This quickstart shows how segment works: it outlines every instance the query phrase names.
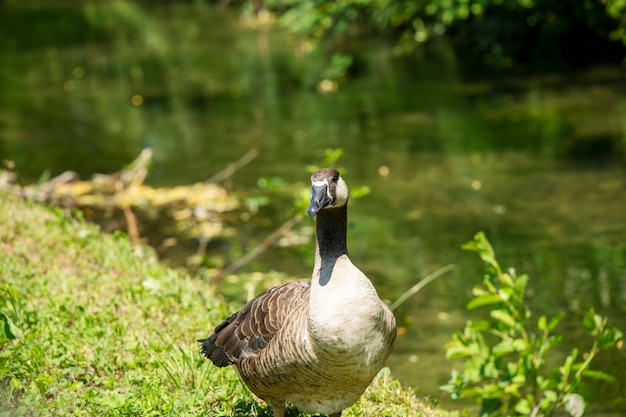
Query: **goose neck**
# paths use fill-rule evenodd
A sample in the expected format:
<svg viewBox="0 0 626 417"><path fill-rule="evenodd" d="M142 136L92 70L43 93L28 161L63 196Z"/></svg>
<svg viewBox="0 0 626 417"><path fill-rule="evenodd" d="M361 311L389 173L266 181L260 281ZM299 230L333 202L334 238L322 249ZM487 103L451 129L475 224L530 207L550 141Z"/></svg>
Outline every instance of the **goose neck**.
<svg viewBox="0 0 626 417"><path fill-rule="evenodd" d="M316 259L336 258L347 253L347 205L341 207L321 210L317 215L316 232Z"/></svg>

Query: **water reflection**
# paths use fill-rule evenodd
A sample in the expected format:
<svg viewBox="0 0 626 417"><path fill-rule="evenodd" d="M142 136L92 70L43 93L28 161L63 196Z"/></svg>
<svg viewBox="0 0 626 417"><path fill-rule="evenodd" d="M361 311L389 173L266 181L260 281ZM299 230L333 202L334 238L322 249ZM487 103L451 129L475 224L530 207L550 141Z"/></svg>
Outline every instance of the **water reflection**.
<svg viewBox="0 0 626 417"><path fill-rule="evenodd" d="M395 375L438 399L437 387L447 381L451 364L444 360L443 345L468 317L464 308L472 286L481 281L481 264L459 247L479 230L485 230L504 264L531 275L529 298L536 315L568 310L568 320L562 324L572 342L586 343L577 326L582 311L592 304L615 325L623 323L626 301L626 179L623 168L626 139L626 87L618 68L601 68L582 73L524 77L461 77L457 63L446 47L399 59L382 40L353 42L358 76L332 94L321 95L308 87L309 71L315 71L316 60L294 54L296 42L279 32L240 27L235 16L202 5L176 4L166 7L117 9L100 6L65 6L63 1L54 6L27 9L5 4L0 24L3 64L0 73L0 150L2 158L13 160L25 181L37 179L45 169L54 175L71 168L86 177L95 172L112 172L135 157L145 145L155 149L155 165L149 182L155 186L190 183L206 179L253 148L260 149L260 157L236 174L234 186L256 194L258 177L278 177L289 183L309 181L303 167L320 160L326 147L345 149L341 164L351 184L370 186L372 194L351 203L349 242L352 259L375 280L382 296L392 301L425 275L445 265L458 264L456 271L436 281L396 310L402 331L390 365ZM239 240L222 244L220 253L243 254L289 218L285 196L276 198L248 222L238 223ZM599 402L595 415L607 410L620 413L626 393L626 356L623 351L600 355L596 368L610 370L618 384L596 384ZM251 263L248 269L275 270L306 278L312 266L312 243L298 247L276 248ZM25 34L16 22L35 22L22 27L46 27L46 31ZM66 25L49 20L51 15L71 23L73 37L66 34Z"/></svg>

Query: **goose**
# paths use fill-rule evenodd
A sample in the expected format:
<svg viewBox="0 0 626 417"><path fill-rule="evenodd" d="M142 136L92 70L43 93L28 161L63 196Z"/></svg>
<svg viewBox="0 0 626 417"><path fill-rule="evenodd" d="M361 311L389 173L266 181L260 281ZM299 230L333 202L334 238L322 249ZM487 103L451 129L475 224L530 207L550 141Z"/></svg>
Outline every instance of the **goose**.
<svg viewBox="0 0 626 417"><path fill-rule="evenodd" d="M314 171L311 177L311 200L307 212L310 217L316 216L316 237L314 266L311 281L296 281L274 287L253 298L239 311L224 320L208 338L199 340L202 354L219 367L234 365L249 390L270 405L275 417L284 417L287 403L293 404L300 412L325 414L331 417L340 417L342 412L357 401L377 374L392 351L396 336L396 325L393 313L379 297L371 281L349 260L346 242L348 187L338 171L332 167Z"/></svg>

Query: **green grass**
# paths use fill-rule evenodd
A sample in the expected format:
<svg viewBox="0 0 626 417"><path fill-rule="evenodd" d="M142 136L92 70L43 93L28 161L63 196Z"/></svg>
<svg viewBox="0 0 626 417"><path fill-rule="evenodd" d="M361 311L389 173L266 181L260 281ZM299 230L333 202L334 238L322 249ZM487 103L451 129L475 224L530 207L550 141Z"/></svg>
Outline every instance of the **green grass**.
<svg viewBox="0 0 626 417"><path fill-rule="evenodd" d="M197 338L206 336L221 319L240 306L226 304L211 285L164 267L149 248L133 247L124 235L103 234L96 225L72 219L62 211L49 209L0 194L0 309L19 330L18 338L9 340L0 332L0 416L263 416L271 416L270 409L251 395L232 368L221 369L214 367L198 353ZM344 416L427 416L435 414L423 400L383 371L357 404L344 412ZM299 415L292 408L289 416Z"/></svg>

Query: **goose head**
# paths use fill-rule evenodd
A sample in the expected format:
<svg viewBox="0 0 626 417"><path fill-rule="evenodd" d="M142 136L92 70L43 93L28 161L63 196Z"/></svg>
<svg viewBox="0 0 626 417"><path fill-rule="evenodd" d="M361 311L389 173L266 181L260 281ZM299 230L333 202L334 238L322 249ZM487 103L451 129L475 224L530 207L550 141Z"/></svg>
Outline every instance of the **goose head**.
<svg viewBox="0 0 626 417"><path fill-rule="evenodd" d="M313 218L319 211L324 209L341 207L347 204L349 197L349 193L347 185L337 170L333 168L324 168L314 172L311 176L311 196L310 205L306 212Z"/></svg>

